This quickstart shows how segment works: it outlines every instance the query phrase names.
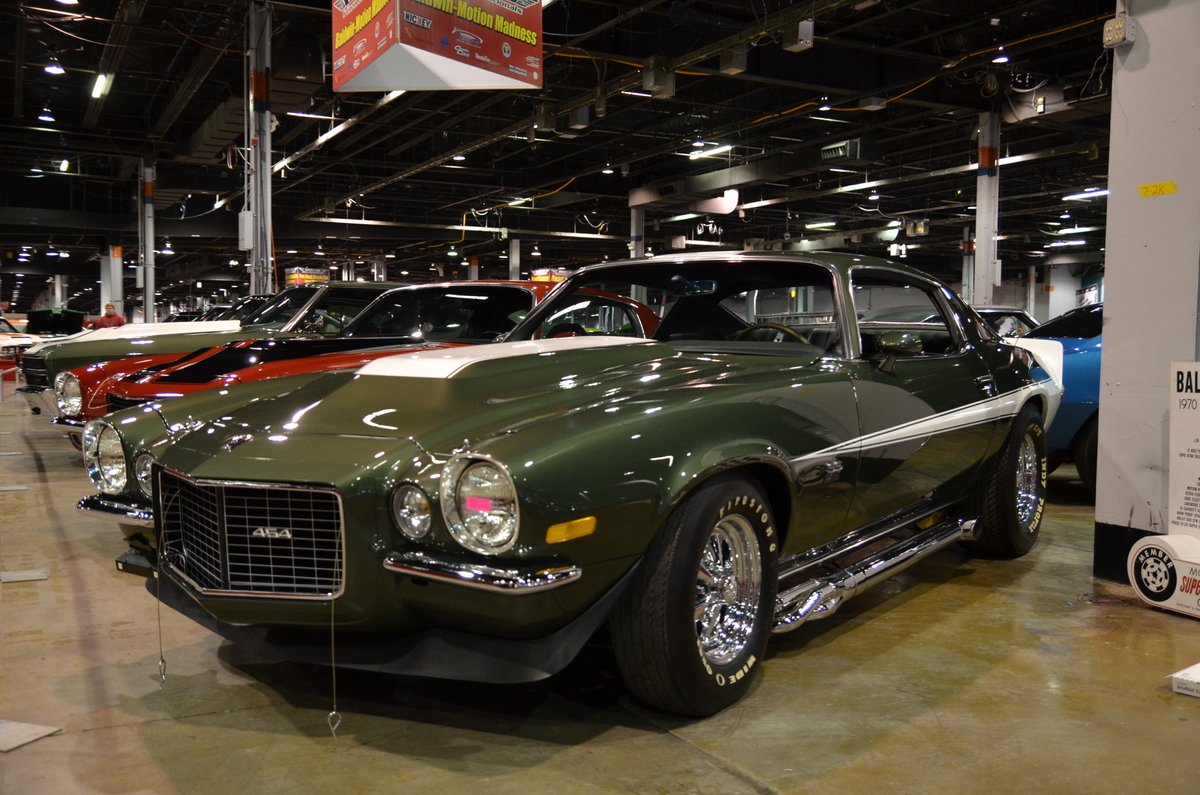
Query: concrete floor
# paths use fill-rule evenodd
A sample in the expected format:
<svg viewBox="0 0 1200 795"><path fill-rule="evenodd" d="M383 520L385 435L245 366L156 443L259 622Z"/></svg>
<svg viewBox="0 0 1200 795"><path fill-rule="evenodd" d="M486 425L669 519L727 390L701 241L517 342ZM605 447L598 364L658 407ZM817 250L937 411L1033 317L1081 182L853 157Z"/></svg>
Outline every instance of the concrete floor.
<svg viewBox="0 0 1200 795"><path fill-rule="evenodd" d="M1165 676L1200 661L1200 622L1143 607L1129 588L1091 578L1092 508L1061 474L1052 483L1052 503L1039 545L1021 561L974 560L956 549L946 550L844 607L836 616L775 639L757 682L743 702L710 720L680 721L652 713L630 700L602 643L590 648L564 674L535 685L499 687L344 673L337 676L337 704L343 719L336 741L326 724L333 694L327 669L259 661L164 607L160 639L168 670L165 687L159 687L156 606L140 579L116 572L112 560L122 550L116 526L74 511L75 500L90 491L75 454L60 434L12 400L10 383L0 410L0 570L48 569L48 580L0 585L0 719L62 727L62 732L0 755L0 791L5 795L93 793L489 792L806 793L810 792L1193 793L1200 775L1200 699L1172 694Z"/></svg>

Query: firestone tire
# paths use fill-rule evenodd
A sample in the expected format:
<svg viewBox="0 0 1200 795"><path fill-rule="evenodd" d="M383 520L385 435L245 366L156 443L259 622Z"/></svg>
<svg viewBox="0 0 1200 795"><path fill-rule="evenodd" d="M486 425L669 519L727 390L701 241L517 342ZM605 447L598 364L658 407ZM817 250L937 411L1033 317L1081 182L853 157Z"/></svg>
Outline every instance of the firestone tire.
<svg viewBox="0 0 1200 795"><path fill-rule="evenodd" d="M985 471L981 485L980 513L977 540L968 545L975 551L1001 557L1019 557L1028 552L1036 542L1043 519L1046 502L1048 470L1045 437L1040 414L1034 405L1026 405L1017 416L1004 447L997 456L991 468Z"/></svg>
<svg viewBox="0 0 1200 795"><path fill-rule="evenodd" d="M740 477L722 477L704 485L677 508L645 554L641 568L611 618L614 652L624 680L636 698L662 711L689 716L711 716L736 702L745 694L760 663L772 628L777 580L778 534L771 509L756 482Z"/></svg>

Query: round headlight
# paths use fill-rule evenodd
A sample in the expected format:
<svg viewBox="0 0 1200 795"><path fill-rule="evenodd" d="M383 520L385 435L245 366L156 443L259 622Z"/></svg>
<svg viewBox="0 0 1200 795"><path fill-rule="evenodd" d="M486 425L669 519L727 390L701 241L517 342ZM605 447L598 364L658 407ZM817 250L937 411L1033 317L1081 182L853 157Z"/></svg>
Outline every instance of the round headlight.
<svg viewBox="0 0 1200 795"><path fill-rule="evenodd" d="M125 457L121 438L115 427L103 420L93 420L85 426L83 437L83 457L87 473L93 482L103 493L118 494L124 490L127 482L127 473Z"/></svg>
<svg viewBox="0 0 1200 795"><path fill-rule="evenodd" d="M142 494L148 498L152 497L152 486L151 475L152 467L155 462L154 456L148 453L142 453L135 460L133 468L135 479L138 487Z"/></svg>
<svg viewBox="0 0 1200 795"><path fill-rule="evenodd" d="M441 478L441 505L447 526L455 539L465 548L483 554L498 554L511 548L516 542L519 519L515 485L505 469L492 461L477 459L455 459L447 464Z"/></svg>
<svg viewBox="0 0 1200 795"><path fill-rule="evenodd" d="M80 414L82 410L82 394L78 378L70 372L62 372L55 377L54 388L56 404L59 410L63 415L72 416Z"/></svg>
<svg viewBox="0 0 1200 795"><path fill-rule="evenodd" d="M391 503L392 515L398 527L404 535L414 540L421 539L429 533L432 521L432 509L426 494L417 486L410 484L403 484L394 492Z"/></svg>

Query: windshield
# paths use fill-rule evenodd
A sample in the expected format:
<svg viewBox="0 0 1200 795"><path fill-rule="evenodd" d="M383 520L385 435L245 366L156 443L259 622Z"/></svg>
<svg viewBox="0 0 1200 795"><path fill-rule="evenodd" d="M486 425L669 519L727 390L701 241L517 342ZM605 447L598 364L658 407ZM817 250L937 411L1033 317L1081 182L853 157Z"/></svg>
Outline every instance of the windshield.
<svg viewBox="0 0 1200 795"><path fill-rule="evenodd" d="M16 334L19 333L15 326L14 326L7 320L3 318L0 318L0 332Z"/></svg>
<svg viewBox="0 0 1200 795"><path fill-rule="evenodd" d="M1032 338L1072 338L1089 339L1099 336L1102 332L1102 303L1071 310L1039 326L1024 336Z"/></svg>
<svg viewBox="0 0 1200 795"><path fill-rule="evenodd" d="M257 326L280 327L294 316L316 294L318 287L303 286L285 289L243 319L242 326Z"/></svg>
<svg viewBox="0 0 1200 795"><path fill-rule="evenodd" d="M692 348L755 353L801 354L801 349L780 342L808 345L808 353L822 354L841 351L831 271L821 266L801 260L775 261L714 260L686 261L665 260L627 263L591 268L571 277L506 338L511 341L569 336L606 335L644 337Z"/></svg>
<svg viewBox="0 0 1200 795"><path fill-rule="evenodd" d="M436 287L404 288L391 291L380 297L358 316L344 331L345 336L361 337L382 336L402 336L441 342L482 342L494 339L512 329L530 310L534 302L534 296L528 289L516 286L456 284Z"/></svg>

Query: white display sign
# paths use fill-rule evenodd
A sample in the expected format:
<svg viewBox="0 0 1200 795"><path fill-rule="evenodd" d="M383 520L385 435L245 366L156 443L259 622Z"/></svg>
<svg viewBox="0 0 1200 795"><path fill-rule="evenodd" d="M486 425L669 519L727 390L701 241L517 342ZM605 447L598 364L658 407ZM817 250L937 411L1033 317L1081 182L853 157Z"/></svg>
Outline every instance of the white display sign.
<svg viewBox="0 0 1200 795"><path fill-rule="evenodd" d="M1171 397L1169 419L1168 505L1168 532L1188 534L1200 538L1200 363L1171 363Z"/></svg>
<svg viewBox="0 0 1200 795"><path fill-rule="evenodd" d="M1131 584L1142 599L1149 604L1200 618L1200 362L1171 364L1170 385L1168 488L1168 534L1150 535L1134 544L1127 559L1127 570Z"/></svg>

